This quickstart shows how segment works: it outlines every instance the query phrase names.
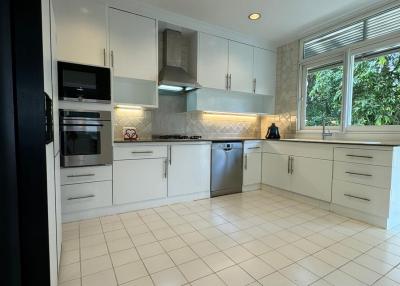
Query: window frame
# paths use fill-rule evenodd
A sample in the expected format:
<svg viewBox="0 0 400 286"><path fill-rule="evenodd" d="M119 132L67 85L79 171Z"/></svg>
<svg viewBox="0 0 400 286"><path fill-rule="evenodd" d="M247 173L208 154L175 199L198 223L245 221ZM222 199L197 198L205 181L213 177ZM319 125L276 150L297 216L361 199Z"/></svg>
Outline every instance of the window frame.
<svg viewBox="0 0 400 286"><path fill-rule="evenodd" d="M306 114L307 92L307 77L309 69L314 69L319 67L328 66L337 63L343 63L343 73L342 96L342 101L341 124L338 126L329 126L328 128L332 131L338 132L342 130L343 120L343 106L345 86L345 74L346 70L345 59L343 55L338 55L340 56L329 57L325 59L319 59L308 63L301 66L300 79L301 80L299 102L299 110L298 112L300 120L299 121L299 130L315 131L319 131L323 126L305 126L306 118Z"/></svg>
<svg viewBox="0 0 400 286"><path fill-rule="evenodd" d="M336 61L343 61L344 65L343 70L343 88L341 120L340 126L336 127L328 127L332 132L343 133L400 133L400 125L366 126L356 126L351 124L352 101L353 81L353 74L354 60L355 56L364 53L375 51L381 49L389 49L392 47L400 46L400 33L398 32L367 40L346 47L331 51L305 59L303 59L303 49L304 41L319 34L325 34L322 32L301 40L300 45L299 54L300 58L299 67L299 84L297 114L299 119L297 125L297 132L321 132L322 126L309 127L305 126L307 81L307 72L310 68L327 65ZM352 21L377 13L377 10L368 14L353 19ZM387 5L380 10L388 9ZM350 20L344 24L352 23Z"/></svg>

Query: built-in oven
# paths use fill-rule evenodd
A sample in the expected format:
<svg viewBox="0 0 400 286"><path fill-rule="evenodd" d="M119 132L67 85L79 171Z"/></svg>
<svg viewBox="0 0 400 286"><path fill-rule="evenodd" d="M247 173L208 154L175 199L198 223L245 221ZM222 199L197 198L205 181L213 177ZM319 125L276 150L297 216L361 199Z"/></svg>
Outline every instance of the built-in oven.
<svg viewBox="0 0 400 286"><path fill-rule="evenodd" d="M58 61L58 75L59 99L62 100L86 102L107 103L111 103L111 76L110 69L106 67L92 66Z"/></svg>
<svg viewBox="0 0 400 286"><path fill-rule="evenodd" d="M111 111L86 111L60 110L60 122L61 156L61 166L64 167L90 166L97 165L105 165L112 164L112 142Z"/></svg>

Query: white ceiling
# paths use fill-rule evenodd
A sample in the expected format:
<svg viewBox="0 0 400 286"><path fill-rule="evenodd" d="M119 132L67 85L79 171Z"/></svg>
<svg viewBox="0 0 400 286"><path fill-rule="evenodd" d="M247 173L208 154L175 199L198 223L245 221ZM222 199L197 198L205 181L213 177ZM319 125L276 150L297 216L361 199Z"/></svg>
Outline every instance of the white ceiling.
<svg viewBox="0 0 400 286"><path fill-rule="evenodd" d="M276 45L283 44L300 36L304 35L305 31L334 20L347 14L352 14L358 10L367 8L372 5L387 2L386 0L138 0L140 2L212 24L217 25L239 32L270 41ZM247 17L249 13L254 11L261 12L262 16L261 20L254 22L250 22Z"/></svg>

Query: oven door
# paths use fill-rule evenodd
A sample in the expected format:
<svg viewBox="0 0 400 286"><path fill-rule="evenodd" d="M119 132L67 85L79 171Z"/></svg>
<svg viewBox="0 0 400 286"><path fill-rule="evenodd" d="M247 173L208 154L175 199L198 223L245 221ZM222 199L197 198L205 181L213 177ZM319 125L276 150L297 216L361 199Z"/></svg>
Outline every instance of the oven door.
<svg viewBox="0 0 400 286"><path fill-rule="evenodd" d="M85 123L61 124L61 166L66 167L87 166L112 164L111 124L109 120L96 122Z"/></svg>

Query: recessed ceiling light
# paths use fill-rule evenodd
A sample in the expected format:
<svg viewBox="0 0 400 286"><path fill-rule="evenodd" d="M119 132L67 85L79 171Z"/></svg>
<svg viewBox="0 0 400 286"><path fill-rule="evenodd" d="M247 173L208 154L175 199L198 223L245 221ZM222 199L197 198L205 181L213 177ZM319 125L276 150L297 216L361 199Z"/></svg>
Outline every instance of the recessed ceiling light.
<svg viewBox="0 0 400 286"><path fill-rule="evenodd" d="M253 13L249 14L248 18L251 20L256 21L254 20L259 20L261 18L261 14L259 13Z"/></svg>

